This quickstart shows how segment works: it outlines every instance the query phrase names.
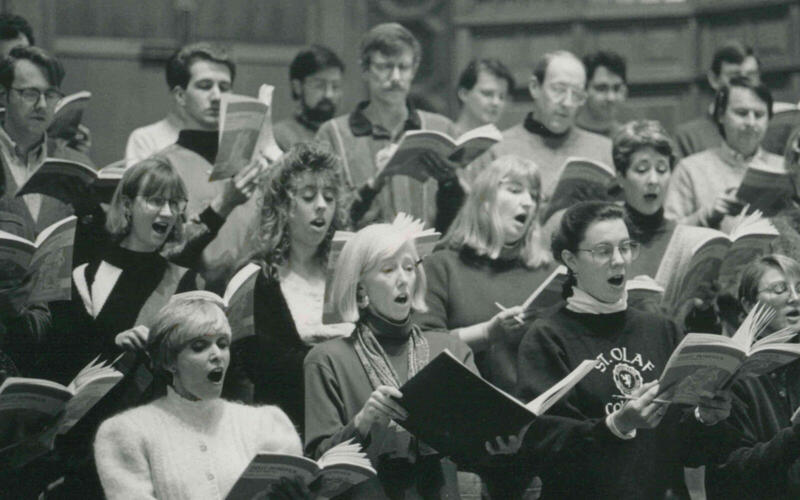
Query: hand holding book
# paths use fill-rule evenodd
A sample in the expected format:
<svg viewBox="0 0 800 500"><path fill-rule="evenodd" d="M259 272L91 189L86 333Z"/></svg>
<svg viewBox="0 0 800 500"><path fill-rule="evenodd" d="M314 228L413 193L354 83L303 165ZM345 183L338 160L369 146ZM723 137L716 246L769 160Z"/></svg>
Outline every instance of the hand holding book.
<svg viewBox="0 0 800 500"><path fill-rule="evenodd" d="M607 421L610 428L618 430L622 435L628 435L637 429L641 428L645 429L657 427L666 412L667 405L654 401L659 393L659 387L658 380L654 380L643 385L631 394L631 399L620 409L610 415Z"/></svg>
<svg viewBox="0 0 800 500"><path fill-rule="evenodd" d="M406 411L398 402L403 396L401 392L396 388L391 386L381 385L374 390L362 408L355 416L353 420L356 427L362 436L367 436L372 426L376 424L384 426L391 420L405 420L408 415Z"/></svg>

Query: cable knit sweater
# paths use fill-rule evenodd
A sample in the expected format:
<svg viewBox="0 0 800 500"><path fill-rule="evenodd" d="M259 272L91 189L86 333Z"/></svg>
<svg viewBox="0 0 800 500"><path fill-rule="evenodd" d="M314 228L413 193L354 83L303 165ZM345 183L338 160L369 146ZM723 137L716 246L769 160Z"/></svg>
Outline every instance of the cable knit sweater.
<svg viewBox="0 0 800 500"><path fill-rule="evenodd" d="M188 401L169 388L167 395L150 404L129 410L108 420L101 425L95 441L95 458L99 475L107 498L111 500L156 498L161 499L224 499L254 455L262 451L302 455L300 438L285 413L275 406L251 407L218 399L207 401Z"/></svg>

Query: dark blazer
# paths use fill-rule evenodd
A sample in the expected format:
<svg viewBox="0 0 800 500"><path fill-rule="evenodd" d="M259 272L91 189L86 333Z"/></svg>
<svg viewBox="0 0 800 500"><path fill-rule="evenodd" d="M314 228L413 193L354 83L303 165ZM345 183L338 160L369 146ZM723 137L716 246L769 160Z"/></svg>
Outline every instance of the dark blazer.
<svg viewBox="0 0 800 500"><path fill-rule="evenodd" d="M277 278L269 277L263 271L258 274L253 291L255 335L239 339L231 346L231 364L225 382L223 397L248 403L278 405L285 411L301 434L303 430L305 405L304 390L303 361L310 348L300 338L287 303L283 295Z"/></svg>

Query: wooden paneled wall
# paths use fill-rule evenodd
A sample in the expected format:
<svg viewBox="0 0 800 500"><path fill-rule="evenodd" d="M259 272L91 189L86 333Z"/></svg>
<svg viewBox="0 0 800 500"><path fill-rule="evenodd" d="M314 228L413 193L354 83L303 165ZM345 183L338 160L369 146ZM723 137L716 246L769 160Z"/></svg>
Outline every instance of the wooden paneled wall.
<svg viewBox="0 0 800 500"><path fill-rule="evenodd" d="M777 100L797 102L800 97L800 3L788 0L456 0L454 16L456 72L472 57L493 56L509 62L520 86L515 96L517 101L503 121L507 124L516 122L528 111L530 99L526 89L533 64L544 53L557 49L568 49L579 55L602 48L617 51L628 59L630 98L624 113L625 117L652 117L660 120L669 128L702 112L711 98L706 76L714 50L726 41L736 39L755 47L761 61L765 81L772 89Z"/></svg>
<svg viewBox="0 0 800 500"><path fill-rule="evenodd" d="M288 84L288 64L299 48L315 41L332 47L346 63L343 109L348 110L365 95L358 60L358 40L368 27L380 22L397 21L408 27L423 43L423 59L413 90L438 111L454 116L458 110L453 88L459 72L472 57L493 56L505 61L514 71L519 86L501 127L518 122L531 106L526 86L534 61L547 51L564 48L579 54L602 48L618 51L628 59L630 95L624 116L659 118L669 128L700 113L711 99L705 76L714 48L732 38L756 46L764 71L764 78L780 101L800 100L800 2L789 0L138 0L0 0L1 9L21 14L33 24L38 44L57 53L67 68L65 91L88 89L95 95L85 121L93 131L93 160L102 165L122 156L126 138L132 129L161 118L171 104L164 79L163 61L173 49L188 41L215 40L230 46L239 64L235 91L253 95L262 81L276 85L274 118L281 119L294 111Z"/></svg>

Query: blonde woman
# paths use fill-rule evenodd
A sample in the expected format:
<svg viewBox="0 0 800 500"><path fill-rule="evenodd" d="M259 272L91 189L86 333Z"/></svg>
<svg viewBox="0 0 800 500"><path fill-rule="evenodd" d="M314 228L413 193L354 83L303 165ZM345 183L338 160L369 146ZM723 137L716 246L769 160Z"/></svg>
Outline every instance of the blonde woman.
<svg viewBox="0 0 800 500"><path fill-rule="evenodd" d="M151 403L114 416L101 425L94 444L95 460L106 498L177 499L224 499L257 452L270 452L301 455L300 439L286 414L276 406L252 407L226 401L219 397L230 360L231 331L219 297L207 292L196 292L175 297L155 318L148 341L147 349L157 373L169 382L167 395ZM296 484L283 484L280 498L301 497L301 487Z"/></svg>
<svg viewBox="0 0 800 500"><path fill-rule="evenodd" d="M312 348L304 362L306 405L305 445L307 454L317 457L340 442L352 439L362 444L378 474L376 479L365 482L351 490L351 498L458 498L455 464L419 441L391 420L405 418L405 410L396 402L402 395L398 388L445 348L469 367L474 368L472 353L466 345L455 337L444 333L423 331L412 321L411 312L425 310L426 276L408 232L392 224L375 224L362 229L344 246L334 277L333 301L344 320L357 323L351 337L327 341Z"/></svg>
<svg viewBox="0 0 800 500"><path fill-rule="evenodd" d="M540 178L536 164L520 157L508 155L498 158L478 175L471 191L437 252L425 259L424 266L429 281L426 299L428 311L416 313L415 319L422 328L448 330L469 345L478 355L478 365L484 377L504 390L513 390L516 380L516 358L517 346L532 318L531 312L523 311L519 306L528 296L552 271L550 250L542 243L537 216L540 200ZM499 310L497 304L508 307L505 311Z"/></svg>

